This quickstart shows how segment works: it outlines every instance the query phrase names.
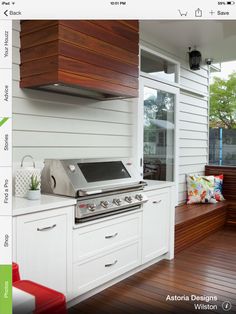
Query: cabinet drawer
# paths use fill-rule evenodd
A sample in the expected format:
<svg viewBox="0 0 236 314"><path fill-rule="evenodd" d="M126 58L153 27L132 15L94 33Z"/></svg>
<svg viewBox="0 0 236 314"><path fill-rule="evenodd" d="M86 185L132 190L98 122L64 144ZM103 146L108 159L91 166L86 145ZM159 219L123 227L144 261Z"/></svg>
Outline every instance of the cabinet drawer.
<svg viewBox="0 0 236 314"><path fill-rule="evenodd" d="M73 284L74 288L73 291L77 294L81 295L89 290L94 288L140 265L140 247L138 242L133 244L132 244L108 254L81 264L75 264L73 268Z"/></svg>
<svg viewBox="0 0 236 314"><path fill-rule="evenodd" d="M124 244L137 239L140 235L140 225L141 213L137 213L124 217L116 218L107 222L98 223L92 226L74 230L73 239L73 261L76 262L82 259L89 257L105 250L110 249L114 246Z"/></svg>

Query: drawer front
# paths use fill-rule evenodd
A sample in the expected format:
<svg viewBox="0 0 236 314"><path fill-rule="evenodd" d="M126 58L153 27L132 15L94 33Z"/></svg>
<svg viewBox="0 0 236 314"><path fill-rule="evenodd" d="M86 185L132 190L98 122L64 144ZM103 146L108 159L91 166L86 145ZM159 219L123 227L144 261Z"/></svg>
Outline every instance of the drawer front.
<svg viewBox="0 0 236 314"><path fill-rule="evenodd" d="M127 243L133 240L134 242L140 235L140 225L141 213L138 214L130 215L126 217L116 218L107 222L103 223L98 223L90 228L83 228L74 230L73 239L73 261L76 262L82 259L87 258L98 253L112 248L113 246L120 245Z"/></svg>
<svg viewBox="0 0 236 314"><path fill-rule="evenodd" d="M128 271L140 265L140 246L138 242L108 254L81 264L75 264L73 268L73 284L74 288L73 291L78 295L80 295Z"/></svg>

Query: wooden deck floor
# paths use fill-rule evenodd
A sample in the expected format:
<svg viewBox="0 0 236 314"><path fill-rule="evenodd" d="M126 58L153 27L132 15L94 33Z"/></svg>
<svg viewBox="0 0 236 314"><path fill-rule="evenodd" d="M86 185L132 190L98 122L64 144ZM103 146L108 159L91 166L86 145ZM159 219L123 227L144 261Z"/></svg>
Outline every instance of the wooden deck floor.
<svg viewBox="0 0 236 314"><path fill-rule="evenodd" d="M232 313L236 313L236 230L228 228L219 231L191 247L177 254L173 261L162 261L130 277L106 290L87 300L80 303L69 310L69 314L121 314L178 313L226 313L222 308L223 301L230 301L233 307L228 313ZM202 295L216 297L217 301L206 302L192 301L193 302L165 301L168 295L175 296L181 296ZM194 310L194 303L207 305L212 304L212 308L208 310Z"/></svg>

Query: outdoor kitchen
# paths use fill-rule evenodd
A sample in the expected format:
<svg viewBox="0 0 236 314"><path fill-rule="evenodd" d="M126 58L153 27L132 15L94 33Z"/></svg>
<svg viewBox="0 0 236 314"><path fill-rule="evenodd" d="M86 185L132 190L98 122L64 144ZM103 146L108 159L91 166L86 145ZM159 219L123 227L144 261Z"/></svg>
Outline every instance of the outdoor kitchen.
<svg viewBox="0 0 236 314"><path fill-rule="evenodd" d="M108 20L25 20L13 22L13 192L13 260L16 266L14 287L27 293L37 285L51 293L59 303L48 302L47 309L63 314L70 308L72 314L90 298L98 296L123 282L136 283L135 275L148 278L154 268L174 264L176 254L221 228L235 217L235 201L232 197L235 172L208 167L209 148L209 78L211 70L218 71L217 65L211 67L205 60L215 53L215 59L219 58L218 48L228 45L230 41L214 28L233 27L235 23L225 25L215 22L166 21ZM224 171L226 202L209 202L215 197L204 194L204 203L189 205L189 177L220 176ZM195 48L197 37L190 38L197 30L203 37L202 46ZM31 298L27 301L29 313L35 309L35 301ZM177 41L173 28L179 33L186 32L185 36ZM191 196L198 198L196 187ZM211 151L211 159L219 160ZM201 205L205 207L199 215L199 209ZM168 302L167 311L173 310ZM151 305L148 313L154 313ZM232 54L225 57L232 60ZM174 268L168 271L169 277Z"/></svg>

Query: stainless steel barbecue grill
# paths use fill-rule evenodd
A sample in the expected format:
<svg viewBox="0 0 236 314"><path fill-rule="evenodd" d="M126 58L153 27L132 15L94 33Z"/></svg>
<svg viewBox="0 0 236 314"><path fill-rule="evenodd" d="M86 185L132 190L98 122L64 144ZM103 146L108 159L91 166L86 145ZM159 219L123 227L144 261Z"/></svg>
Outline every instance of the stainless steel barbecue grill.
<svg viewBox="0 0 236 314"><path fill-rule="evenodd" d="M140 208L147 199L146 195L142 193L145 183L140 180L139 172L135 168L133 164L126 160L96 159L65 159L61 160L55 159L47 159L42 173L42 191L45 193L60 195L76 198L77 202L75 213L76 222L79 223Z"/></svg>

